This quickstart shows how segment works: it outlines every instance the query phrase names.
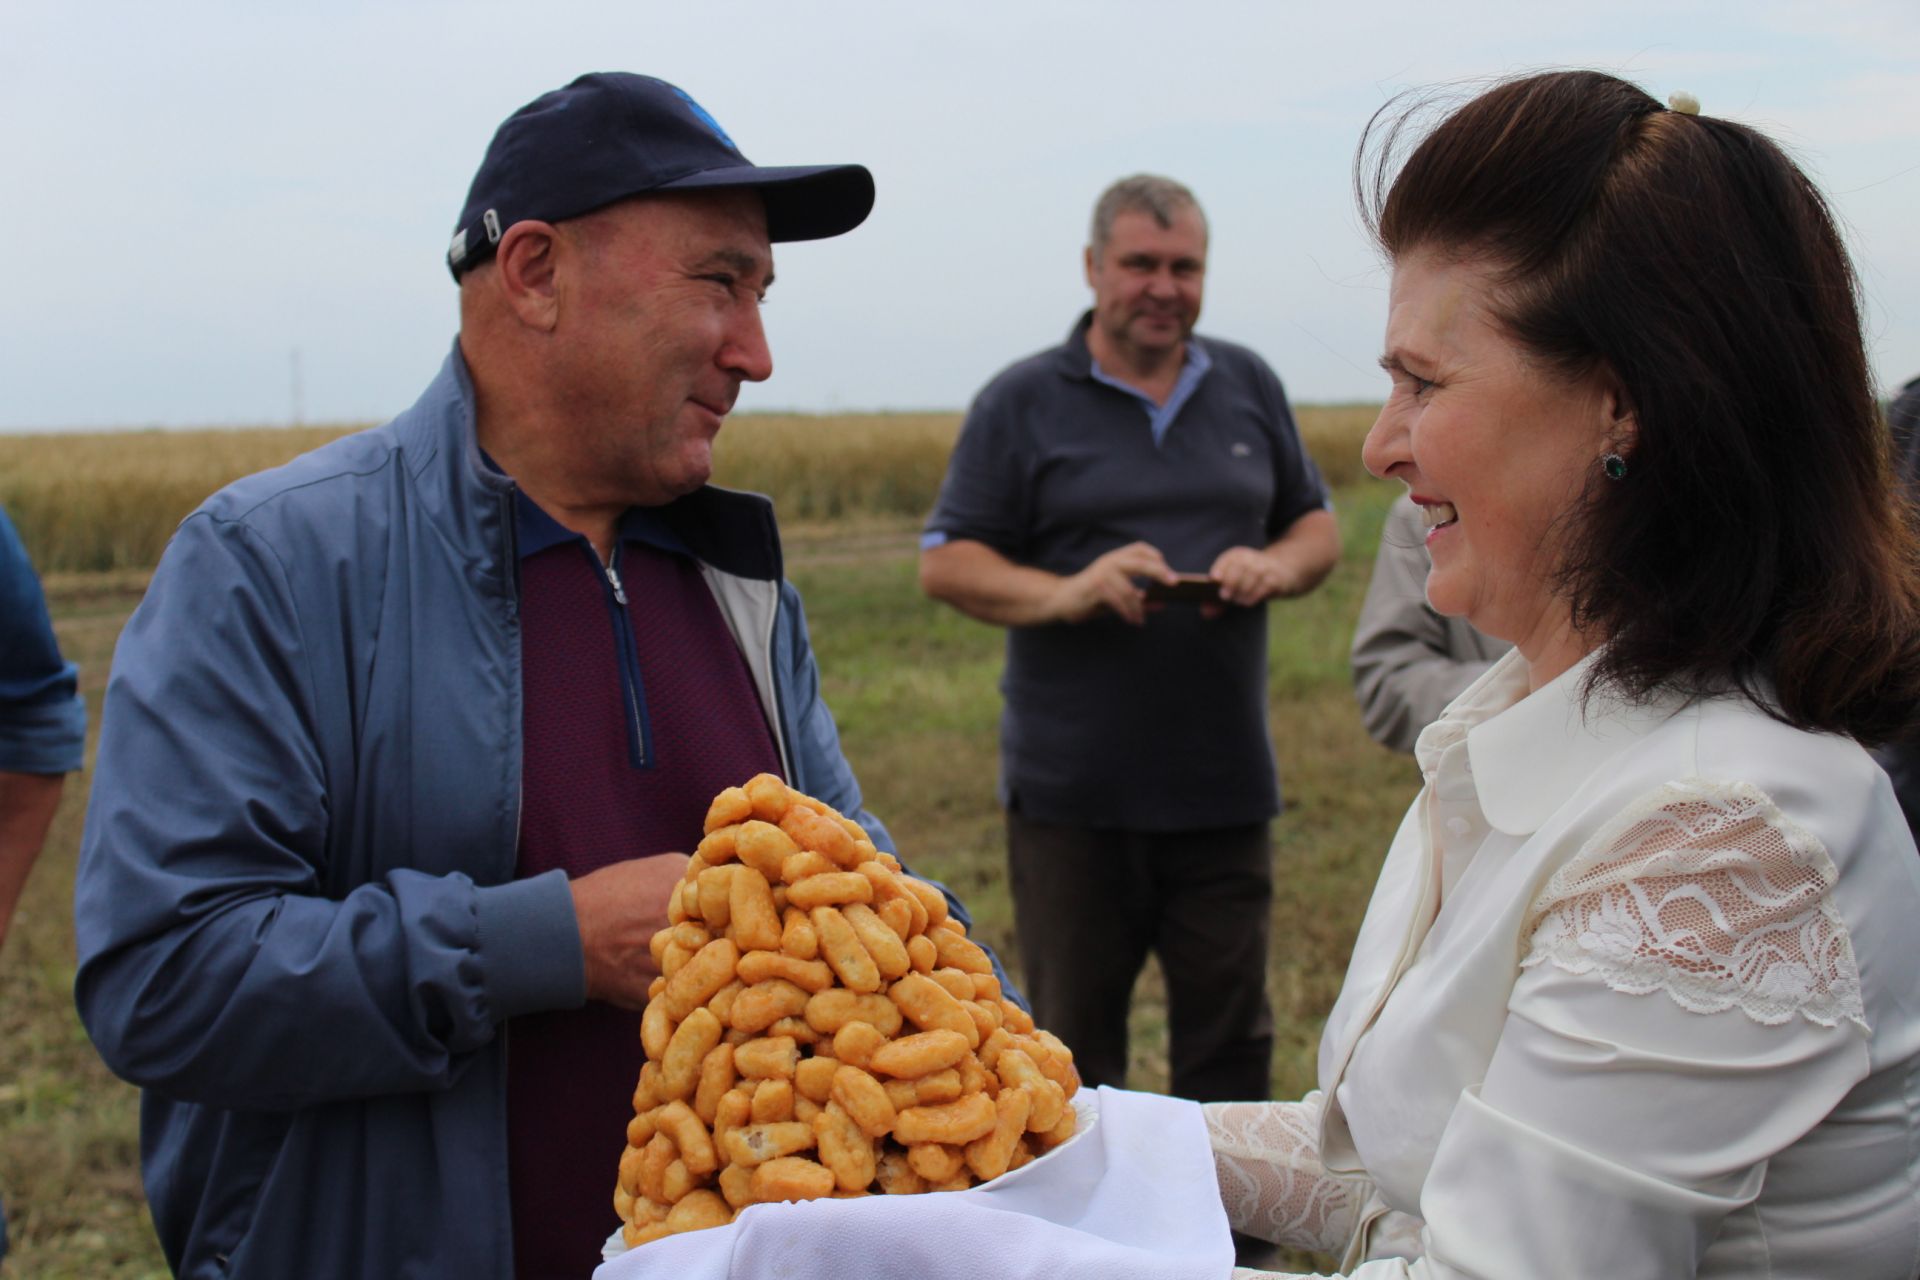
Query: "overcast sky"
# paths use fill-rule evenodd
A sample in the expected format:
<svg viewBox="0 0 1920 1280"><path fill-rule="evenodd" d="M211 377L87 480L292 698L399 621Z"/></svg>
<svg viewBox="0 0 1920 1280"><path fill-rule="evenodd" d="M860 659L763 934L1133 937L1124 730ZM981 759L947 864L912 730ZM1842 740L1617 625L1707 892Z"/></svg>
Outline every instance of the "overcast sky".
<svg viewBox="0 0 1920 1280"><path fill-rule="evenodd" d="M768 319L775 377L743 393L742 409L960 408L993 371L1062 335L1087 299L1079 261L1091 201L1108 180L1130 171L1163 171L1195 189L1214 227L1202 327L1265 354L1299 401L1379 399L1385 275L1357 226L1350 191L1351 152L1367 117L1399 90L1550 66L1595 66L1628 76L1662 99L1677 88L1784 141L1810 168L1844 219L1868 295L1869 349L1883 389L1920 372L1920 5L1911 0L1756 3L1335 0L1317 3L844 0L550 0L546 3L232 0L0 0L0 211L9 286L0 297L0 429L374 420L409 405L436 369L455 331L455 291L441 261L472 171L502 117L586 69L627 69L662 76L692 93L757 163L863 162L875 172L879 203L864 227L836 241L782 246Z"/></svg>

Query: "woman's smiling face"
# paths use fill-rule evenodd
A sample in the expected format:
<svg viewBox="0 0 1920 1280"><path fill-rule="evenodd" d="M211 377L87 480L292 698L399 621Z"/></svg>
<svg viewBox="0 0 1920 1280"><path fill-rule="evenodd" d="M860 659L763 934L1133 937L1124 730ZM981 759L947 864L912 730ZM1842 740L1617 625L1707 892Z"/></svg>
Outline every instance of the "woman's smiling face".
<svg viewBox="0 0 1920 1280"><path fill-rule="evenodd" d="M1536 667L1561 655L1569 666L1591 647L1573 640L1567 604L1555 590L1559 551L1584 492L1602 479L1601 458L1611 450L1624 451L1628 426L1614 417L1616 401L1598 378L1572 383L1542 366L1502 329L1493 307L1496 274L1487 263L1418 249L1394 262L1384 363L1393 378L1392 393L1363 445L1363 460L1374 475L1401 479L1429 518L1427 599L1441 614L1464 617L1490 635L1514 642Z"/></svg>

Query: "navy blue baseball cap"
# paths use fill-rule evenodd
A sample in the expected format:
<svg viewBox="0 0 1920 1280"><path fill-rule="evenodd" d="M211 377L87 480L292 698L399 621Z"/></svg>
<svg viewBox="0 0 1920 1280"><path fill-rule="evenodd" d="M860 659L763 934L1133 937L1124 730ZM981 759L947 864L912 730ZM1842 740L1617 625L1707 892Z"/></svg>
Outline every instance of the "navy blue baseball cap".
<svg viewBox="0 0 1920 1280"><path fill-rule="evenodd" d="M489 259L505 229L524 219L559 223L634 196L663 191L754 188L764 197L771 241L822 239L849 231L866 219L874 200L873 176L861 165L764 167L751 164L713 117L685 92L659 79L628 73L590 73L540 97L513 113L496 131L471 186L446 258L454 277Z"/></svg>

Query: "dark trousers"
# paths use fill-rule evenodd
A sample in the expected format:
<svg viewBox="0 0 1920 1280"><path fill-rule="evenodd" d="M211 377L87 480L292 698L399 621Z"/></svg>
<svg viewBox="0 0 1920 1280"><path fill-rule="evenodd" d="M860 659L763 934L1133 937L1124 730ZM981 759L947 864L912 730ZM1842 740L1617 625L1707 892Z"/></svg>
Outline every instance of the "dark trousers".
<svg viewBox="0 0 1920 1280"><path fill-rule="evenodd" d="M1023 977L1037 1023L1066 1042L1086 1083L1124 1086L1128 1061L1127 1028L1132 988L1150 950L1157 953L1166 979L1170 1032L1171 1094L1201 1101L1266 1099L1270 1088L1272 1023L1265 987L1272 894L1272 867L1268 824L1184 832L1101 830L1037 822L1008 812L1009 862Z"/></svg>

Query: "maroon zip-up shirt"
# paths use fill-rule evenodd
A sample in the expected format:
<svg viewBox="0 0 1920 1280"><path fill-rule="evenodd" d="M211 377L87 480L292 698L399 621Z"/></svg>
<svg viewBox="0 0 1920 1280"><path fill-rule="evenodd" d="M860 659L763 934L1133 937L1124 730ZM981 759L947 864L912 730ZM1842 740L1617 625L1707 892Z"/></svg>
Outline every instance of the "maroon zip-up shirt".
<svg viewBox="0 0 1920 1280"><path fill-rule="evenodd" d="M694 559L665 525L640 508L623 519L610 574L586 539L562 527L523 495L518 495L524 732L522 816L517 874L526 878L559 867L572 878L627 858L692 849L714 794L762 772L781 773L778 748L746 664ZM520 1017L507 1024L509 1171L517 1280L583 1280L599 1262L601 1245L618 1224L611 1203L635 1083L644 1058L639 1039L640 1014L590 1000L583 1008Z"/></svg>

